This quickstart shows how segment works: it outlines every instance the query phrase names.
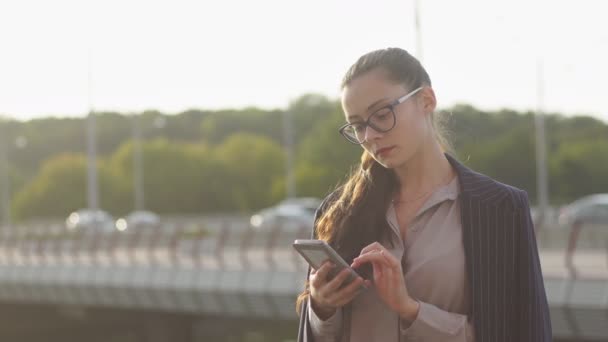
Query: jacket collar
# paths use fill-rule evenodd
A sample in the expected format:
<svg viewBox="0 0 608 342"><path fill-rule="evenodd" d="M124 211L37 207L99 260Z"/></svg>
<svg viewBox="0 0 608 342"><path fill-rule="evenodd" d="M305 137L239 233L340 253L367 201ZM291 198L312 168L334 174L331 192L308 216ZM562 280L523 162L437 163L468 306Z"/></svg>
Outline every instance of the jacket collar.
<svg viewBox="0 0 608 342"><path fill-rule="evenodd" d="M511 194L507 186L496 181L487 176L474 171L462 164L456 158L445 152L445 156L456 171L459 179L460 187L460 195L465 198L484 202L486 204L495 204L500 202Z"/></svg>

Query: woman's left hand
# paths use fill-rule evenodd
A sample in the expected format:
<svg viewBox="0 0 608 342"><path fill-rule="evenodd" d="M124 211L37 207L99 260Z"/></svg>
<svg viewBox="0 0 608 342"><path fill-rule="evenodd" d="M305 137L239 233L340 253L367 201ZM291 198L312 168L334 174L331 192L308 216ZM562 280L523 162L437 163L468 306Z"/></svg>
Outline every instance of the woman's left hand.
<svg viewBox="0 0 608 342"><path fill-rule="evenodd" d="M400 315L404 319L411 322L417 318L419 307L419 303L409 295L405 282L402 269L401 264L384 246L377 242L375 242L362 249L360 255L353 260L352 267L356 268L361 265L368 262L372 264L373 272L374 285L378 294L385 304ZM366 280L366 284L370 285L369 280Z"/></svg>

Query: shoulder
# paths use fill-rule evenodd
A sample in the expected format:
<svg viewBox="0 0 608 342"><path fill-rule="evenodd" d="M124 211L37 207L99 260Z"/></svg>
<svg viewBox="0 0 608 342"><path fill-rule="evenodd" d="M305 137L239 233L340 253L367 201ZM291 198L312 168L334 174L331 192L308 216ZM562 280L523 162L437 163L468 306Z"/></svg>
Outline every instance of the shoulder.
<svg viewBox="0 0 608 342"><path fill-rule="evenodd" d="M460 185L461 195L468 199L476 201L490 207L494 207L508 211L516 211L529 208L527 192L514 186L503 183L468 167L449 154L445 155L457 172Z"/></svg>
<svg viewBox="0 0 608 342"><path fill-rule="evenodd" d="M343 186L340 186L325 196L321 203L318 207L315 213L315 221L317 221L322 215L333 203L339 199L342 192Z"/></svg>
<svg viewBox="0 0 608 342"><path fill-rule="evenodd" d="M524 209L529 209L529 204L528 195L526 191L511 185L503 183L486 175L470 170L470 172L460 179L462 191L469 196L487 205L502 208L506 210L518 211Z"/></svg>

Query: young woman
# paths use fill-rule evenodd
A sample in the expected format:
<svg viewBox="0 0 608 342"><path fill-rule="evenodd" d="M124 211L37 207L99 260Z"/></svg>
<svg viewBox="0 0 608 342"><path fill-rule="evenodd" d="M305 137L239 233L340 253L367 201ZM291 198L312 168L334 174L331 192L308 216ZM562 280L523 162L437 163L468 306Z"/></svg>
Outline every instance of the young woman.
<svg viewBox="0 0 608 342"><path fill-rule="evenodd" d="M350 284L342 286L347 270L328 280L327 275L332 266L328 262L317 270L310 270L305 291L299 296L297 305L300 316L299 341L507 341L526 342L551 341L551 327L548 307L526 192L501 183L467 168L446 152L448 148L435 117L436 99L429 76L419 62L404 50L392 48L370 52L362 57L347 71L342 84L342 104L347 123L339 131L347 140L363 148L360 170L353 173L348 181L327 197L317 211L313 236L326 241L363 276ZM361 284L366 284L370 289L360 292Z"/></svg>

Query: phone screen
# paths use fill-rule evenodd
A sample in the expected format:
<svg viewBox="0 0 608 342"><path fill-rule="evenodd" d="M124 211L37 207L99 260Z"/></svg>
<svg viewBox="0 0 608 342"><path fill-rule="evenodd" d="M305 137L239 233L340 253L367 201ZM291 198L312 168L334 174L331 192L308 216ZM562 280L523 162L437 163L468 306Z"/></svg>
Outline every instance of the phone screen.
<svg viewBox="0 0 608 342"><path fill-rule="evenodd" d="M330 258L325 251L321 250L313 250L311 249L306 252L311 262L311 265L316 269L320 268L320 267L325 261L330 260Z"/></svg>

